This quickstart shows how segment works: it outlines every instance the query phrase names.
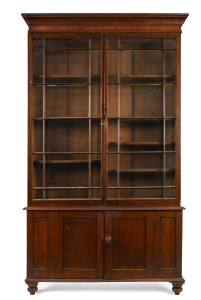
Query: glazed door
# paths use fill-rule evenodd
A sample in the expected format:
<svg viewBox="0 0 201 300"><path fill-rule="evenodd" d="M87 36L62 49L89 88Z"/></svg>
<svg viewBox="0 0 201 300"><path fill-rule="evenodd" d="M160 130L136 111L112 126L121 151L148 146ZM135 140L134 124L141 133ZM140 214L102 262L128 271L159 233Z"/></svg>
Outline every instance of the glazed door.
<svg viewBox="0 0 201 300"><path fill-rule="evenodd" d="M177 277L181 277L182 272L181 268L182 262L182 211L173 212L175 211L165 212L155 212L155 219L154 242L154 273L155 277L160 278Z"/></svg>
<svg viewBox="0 0 201 300"><path fill-rule="evenodd" d="M153 212L106 212L105 215L105 279L122 279L143 278L147 278L151 277L153 269Z"/></svg>
<svg viewBox="0 0 201 300"><path fill-rule="evenodd" d="M107 58L107 73L105 77L105 89L107 89L107 95L106 99L107 107L107 148L107 202L110 204L160 205L175 204L177 195L176 188L176 174L180 171L176 169L176 161L178 169L179 156L177 152L179 149L179 143L176 144L177 136L176 129L179 125L178 115L176 101L177 81L176 66L176 39L164 37L147 38L143 37L114 37L107 38L105 50Z"/></svg>
<svg viewBox="0 0 201 300"><path fill-rule="evenodd" d="M30 103L30 110L31 114L30 127L32 133L30 142L32 154L29 160L30 162L32 175L30 179L30 202L44 205L53 204L57 205L60 201L67 204L101 204L102 200L102 125L102 82L101 67L102 57L101 37L91 37L73 36L60 39L55 34L55 38L33 39L31 43L32 51L32 81Z"/></svg>
<svg viewBox="0 0 201 300"><path fill-rule="evenodd" d="M99 278L103 278L103 258L104 222L104 212L58 212L56 216L56 278L77 278L82 279Z"/></svg>

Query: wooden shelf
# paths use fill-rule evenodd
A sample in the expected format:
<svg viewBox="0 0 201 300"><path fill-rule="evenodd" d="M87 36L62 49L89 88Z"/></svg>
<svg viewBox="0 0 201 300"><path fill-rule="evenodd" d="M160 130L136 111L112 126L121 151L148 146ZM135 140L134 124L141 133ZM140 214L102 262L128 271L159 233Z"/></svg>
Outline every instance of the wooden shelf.
<svg viewBox="0 0 201 300"><path fill-rule="evenodd" d="M162 48L164 47L158 48L131 48L127 47L129 48L107 48L107 50L112 51L110 50L115 51L119 51L117 50L124 51L161 51L165 50L167 51L172 50L176 50L176 48Z"/></svg>
<svg viewBox="0 0 201 300"><path fill-rule="evenodd" d="M103 118L101 117L89 117L91 118L87 117L46 117L42 118L44 117L40 117L38 118L32 118L33 121L48 120L56 121L56 120L60 121L64 120L67 121L82 120L80 121L85 120L100 120Z"/></svg>
<svg viewBox="0 0 201 300"><path fill-rule="evenodd" d="M103 118L101 117L35 117L31 119L34 120L70 120L68 121L75 120L100 120Z"/></svg>
<svg viewBox="0 0 201 300"><path fill-rule="evenodd" d="M91 83L95 83L100 84L101 82L101 76L97 75L98 76L91 76L91 78L88 77L90 76L81 76L63 75L58 75L54 74L52 75L37 75L33 76L33 80L36 85L36 83L41 84L51 84L56 83L54 84L71 83Z"/></svg>
<svg viewBox="0 0 201 300"><path fill-rule="evenodd" d="M177 118L175 117L108 117L108 120L113 120L113 119L117 120L128 121L154 121L169 120L174 120Z"/></svg>
<svg viewBox="0 0 201 300"><path fill-rule="evenodd" d="M107 189L157 189L176 188L176 186L133 186L123 187L119 186L121 187L107 187Z"/></svg>
<svg viewBox="0 0 201 300"><path fill-rule="evenodd" d="M36 154L41 155L43 154L48 155L58 155L62 154L60 155L73 154L101 154L101 152L32 152L32 154Z"/></svg>
<svg viewBox="0 0 201 300"><path fill-rule="evenodd" d="M44 160L46 161L40 160L35 160L32 162L36 163L40 163L55 164L88 164L90 161L88 160ZM98 160L91 160L91 164L92 163L100 163L101 161L97 159Z"/></svg>
<svg viewBox="0 0 201 300"><path fill-rule="evenodd" d="M75 50L78 51L76 50L83 51L101 51L101 48L61 48L53 49L45 48L44 51L49 52L61 52L59 51L63 52ZM43 49L38 49L34 48L33 51L34 52L43 52Z"/></svg>
<svg viewBox="0 0 201 300"><path fill-rule="evenodd" d="M120 76L118 81L118 76L114 76L110 75L108 77L108 82L106 83L112 83L116 84L125 83L129 83L136 82L141 81L139 82L145 81L145 83L150 81L157 82L163 81L167 79L167 82L174 82L175 80L175 76L173 75L162 75L164 74L152 75L140 74L138 75L134 75Z"/></svg>
<svg viewBox="0 0 201 300"><path fill-rule="evenodd" d="M76 189L101 189L101 187L86 187L79 186L75 187L34 187L31 189L36 190L44 190L42 189L47 190L61 190Z"/></svg>
<svg viewBox="0 0 201 300"><path fill-rule="evenodd" d="M120 145L123 146L154 146L163 145L163 142L121 142ZM116 142L109 142L108 145L118 145L118 143ZM165 143L165 145L173 145L176 143L174 142L170 143Z"/></svg>
<svg viewBox="0 0 201 300"><path fill-rule="evenodd" d="M161 169L159 168L155 168L157 169L120 169L119 171L117 170L109 170L107 171L111 173L112 172L118 173L116 172L123 173L152 173L173 172L176 170L174 169L165 169L165 170L161 168Z"/></svg>

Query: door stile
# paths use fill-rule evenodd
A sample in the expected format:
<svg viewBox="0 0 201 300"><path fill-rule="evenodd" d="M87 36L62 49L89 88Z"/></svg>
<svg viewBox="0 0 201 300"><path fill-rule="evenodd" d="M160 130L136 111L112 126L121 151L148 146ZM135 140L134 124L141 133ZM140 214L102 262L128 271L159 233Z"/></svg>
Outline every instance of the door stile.
<svg viewBox="0 0 201 300"><path fill-rule="evenodd" d="M103 33L102 40L102 126L102 144L103 150L102 148L103 157L102 168L103 172L102 176L103 180L103 186L102 184L103 190L103 203L106 204L107 198L107 148L107 129L108 125L107 120L107 37Z"/></svg>

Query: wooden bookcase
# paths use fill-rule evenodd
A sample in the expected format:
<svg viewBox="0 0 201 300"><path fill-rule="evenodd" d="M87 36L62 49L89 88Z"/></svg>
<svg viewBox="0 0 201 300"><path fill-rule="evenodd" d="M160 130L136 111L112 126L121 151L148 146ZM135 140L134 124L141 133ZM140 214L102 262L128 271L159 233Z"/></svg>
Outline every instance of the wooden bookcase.
<svg viewBox="0 0 201 300"><path fill-rule="evenodd" d="M28 127L29 131L28 148L28 194L27 217L27 277L28 291L32 294L36 293L38 282L75 281L168 281L172 283L175 294L181 293L183 281L181 264L182 246L182 208L180 204L180 89L181 27L188 15L184 14L21 14L29 27L28 38L29 71L28 76Z"/></svg>

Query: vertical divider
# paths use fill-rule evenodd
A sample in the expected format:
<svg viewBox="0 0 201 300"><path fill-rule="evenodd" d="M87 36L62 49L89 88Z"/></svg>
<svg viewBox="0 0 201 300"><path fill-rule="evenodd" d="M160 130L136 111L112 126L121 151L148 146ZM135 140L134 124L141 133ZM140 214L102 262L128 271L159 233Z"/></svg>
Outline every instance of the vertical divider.
<svg viewBox="0 0 201 300"><path fill-rule="evenodd" d="M45 155L46 147L45 148L46 141L45 139L46 135L46 119L45 121L46 113L46 89L45 85L46 67L46 41L47 40L43 39L43 200L47 199L46 198L46 153Z"/></svg>
<svg viewBox="0 0 201 300"><path fill-rule="evenodd" d="M89 103L88 108L89 126L89 163L88 178L89 194L89 198L91 198L91 38L89 38L89 85L88 83L89 91Z"/></svg>
<svg viewBox="0 0 201 300"><path fill-rule="evenodd" d="M135 116L134 103L135 99L134 95L135 95L134 91L135 87L136 86L132 85L132 96L131 94L132 98L132 118L137 116ZM134 51L132 51L132 63L131 61L132 65L132 75L136 74L135 73L134 70L135 72L134 57ZM133 154L131 154L131 167L133 170L135 163L135 159ZM132 125L132 141L135 141L135 124L134 127L132 123ZM134 176L132 173L131 183L131 187L133 187L135 185L135 181ZM130 193L132 198L135 198L135 189L131 189L131 193Z"/></svg>
<svg viewBox="0 0 201 300"><path fill-rule="evenodd" d="M163 39L163 198L167 197L166 196L165 188L166 182L166 170L165 172L166 164L166 144L166 117L165 104L166 106L165 99L166 81L165 77L166 69L165 71L166 57L166 53L165 49L166 45L165 36Z"/></svg>
<svg viewBox="0 0 201 300"><path fill-rule="evenodd" d="M120 188L119 190L120 182L119 174L120 164L120 39L118 36L118 138L117 159L117 178L118 196L118 200L120 197Z"/></svg>
<svg viewBox="0 0 201 300"><path fill-rule="evenodd" d="M107 152L108 148L107 139L108 124L107 113L107 79L108 81L107 74L107 64L108 66L107 57L107 38L104 33L102 36L102 65L101 63L102 71L101 69L102 73L101 72L102 78L102 116L101 123L105 124L102 127L102 177L102 199L104 204L106 204L107 194L107 158Z"/></svg>

